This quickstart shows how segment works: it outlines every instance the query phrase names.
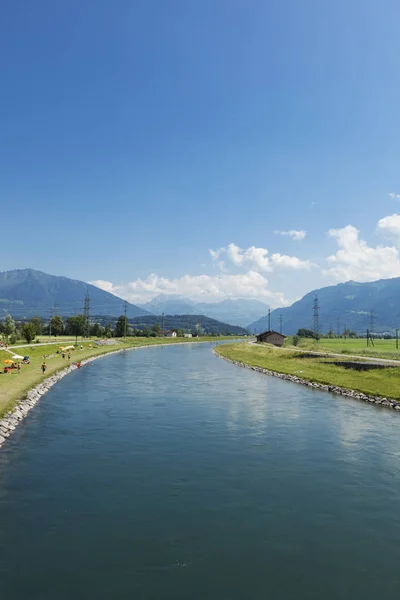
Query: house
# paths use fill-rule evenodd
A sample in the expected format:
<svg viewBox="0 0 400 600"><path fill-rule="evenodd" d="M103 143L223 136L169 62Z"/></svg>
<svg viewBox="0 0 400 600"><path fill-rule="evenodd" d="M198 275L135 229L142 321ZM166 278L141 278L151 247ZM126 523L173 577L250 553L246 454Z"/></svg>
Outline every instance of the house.
<svg viewBox="0 0 400 600"><path fill-rule="evenodd" d="M172 338L173 338L177 337L177 333L174 331L166 331L165 333L165 337Z"/></svg>
<svg viewBox="0 0 400 600"><path fill-rule="evenodd" d="M262 333L261 333L256 336L257 342L262 342L272 344L279 347L283 346L285 336L275 331L271 330L268 330Z"/></svg>

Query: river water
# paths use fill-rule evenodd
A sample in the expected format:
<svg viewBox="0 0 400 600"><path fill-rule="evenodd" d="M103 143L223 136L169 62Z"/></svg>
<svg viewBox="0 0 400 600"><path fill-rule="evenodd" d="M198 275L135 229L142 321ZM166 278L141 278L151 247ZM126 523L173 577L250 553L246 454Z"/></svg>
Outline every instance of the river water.
<svg viewBox="0 0 400 600"><path fill-rule="evenodd" d="M144 349L105 357L64 378L37 405L0 451L0 597L9 600L146 599L241 600L266 599L397 599L400 594L400 416L384 409L307 388L237 367L213 356L211 343Z"/></svg>

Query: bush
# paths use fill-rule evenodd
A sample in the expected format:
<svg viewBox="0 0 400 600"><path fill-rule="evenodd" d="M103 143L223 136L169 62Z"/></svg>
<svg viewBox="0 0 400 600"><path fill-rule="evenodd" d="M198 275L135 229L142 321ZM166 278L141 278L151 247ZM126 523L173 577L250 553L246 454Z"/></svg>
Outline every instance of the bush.
<svg viewBox="0 0 400 600"><path fill-rule="evenodd" d="M16 343L18 340L17 335L14 333L12 333L9 338L9 343L12 345L16 344Z"/></svg>
<svg viewBox="0 0 400 600"><path fill-rule="evenodd" d="M299 341L299 337L298 335L294 335L293 338L293 342L292 340L293 346L298 346Z"/></svg>

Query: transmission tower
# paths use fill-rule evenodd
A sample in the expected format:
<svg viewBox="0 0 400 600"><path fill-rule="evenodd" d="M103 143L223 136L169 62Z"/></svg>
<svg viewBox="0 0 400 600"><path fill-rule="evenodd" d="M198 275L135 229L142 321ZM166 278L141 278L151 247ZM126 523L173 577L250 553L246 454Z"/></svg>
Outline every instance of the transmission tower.
<svg viewBox="0 0 400 600"><path fill-rule="evenodd" d="M279 318L280 324L280 333L282 336L282 332L283 318L281 313Z"/></svg>
<svg viewBox="0 0 400 600"><path fill-rule="evenodd" d="M371 335L375 334L374 333L375 317L374 311L372 309L370 312L370 326L369 330Z"/></svg>
<svg viewBox="0 0 400 600"><path fill-rule="evenodd" d="M49 310L50 314L49 329L49 337L51 337L51 324L53 313L53 309L52 306Z"/></svg>
<svg viewBox="0 0 400 600"><path fill-rule="evenodd" d="M318 297L315 293L313 304L313 321L314 331L317 335L318 337L319 333L319 308Z"/></svg>
<svg viewBox="0 0 400 600"><path fill-rule="evenodd" d="M164 312L162 313L161 322L161 335L164 335L164 323L165 321Z"/></svg>
<svg viewBox="0 0 400 600"><path fill-rule="evenodd" d="M85 327L85 334L88 339L90 336L90 300L89 291L87 290L84 302L84 307Z"/></svg>
<svg viewBox="0 0 400 600"><path fill-rule="evenodd" d="M339 337L341 332L340 331L340 319L338 316L337 321L337 332L336 332L338 337Z"/></svg>
<svg viewBox="0 0 400 600"><path fill-rule="evenodd" d="M271 331L271 312L269 308L268 311L268 331Z"/></svg>
<svg viewBox="0 0 400 600"><path fill-rule="evenodd" d="M124 338L128 337L127 336L127 301L125 301L124 304Z"/></svg>

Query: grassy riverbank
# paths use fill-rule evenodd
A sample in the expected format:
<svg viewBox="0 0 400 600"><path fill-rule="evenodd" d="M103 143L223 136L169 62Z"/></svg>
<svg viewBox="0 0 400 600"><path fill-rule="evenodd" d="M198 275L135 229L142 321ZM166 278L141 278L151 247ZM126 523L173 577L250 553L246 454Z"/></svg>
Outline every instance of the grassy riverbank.
<svg viewBox="0 0 400 600"><path fill-rule="evenodd" d="M21 365L20 374L16 369L4 374L3 370L4 366L3 361L10 358L12 354L0 349L0 417L10 410L27 391L43 381L48 377L68 366L69 362L67 358L62 359L61 355L56 353L59 343L37 346L33 345L15 349L15 353L22 356L29 355L31 361L29 365ZM71 362L76 362L91 357L106 354L117 350L164 344L189 343L197 343L209 341L217 342L231 337L203 337L201 338L129 338L125 340L113 340L112 344L105 346L97 346L91 341L82 342L83 350L77 349L71 352ZM42 374L41 368L44 354L47 367L45 375Z"/></svg>
<svg viewBox="0 0 400 600"><path fill-rule="evenodd" d="M384 358L396 360L400 360L400 349L396 349L396 339L374 339L374 346L371 345L367 346L365 339L355 338L335 338L331 339L327 338L323 338L317 341L307 338L300 338L298 345L298 349L325 352L349 354L375 358ZM285 347L291 347L293 337L288 337L285 342Z"/></svg>
<svg viewBox="0 0 400 600"><path fill-rule="evenodd" d="M400 400L400 367L388 367L366 371L358 371L352 368L347 368L339 364L347 361L346 357L341 358L323 357L313 357L294 351L283 351L268 346L245 343L239 343L222 345L217 348L217 352L222 356L242 363L267 369L277 372L293 375L306 380L318 383L342 387L371 395L380 396Z"/></svg>

